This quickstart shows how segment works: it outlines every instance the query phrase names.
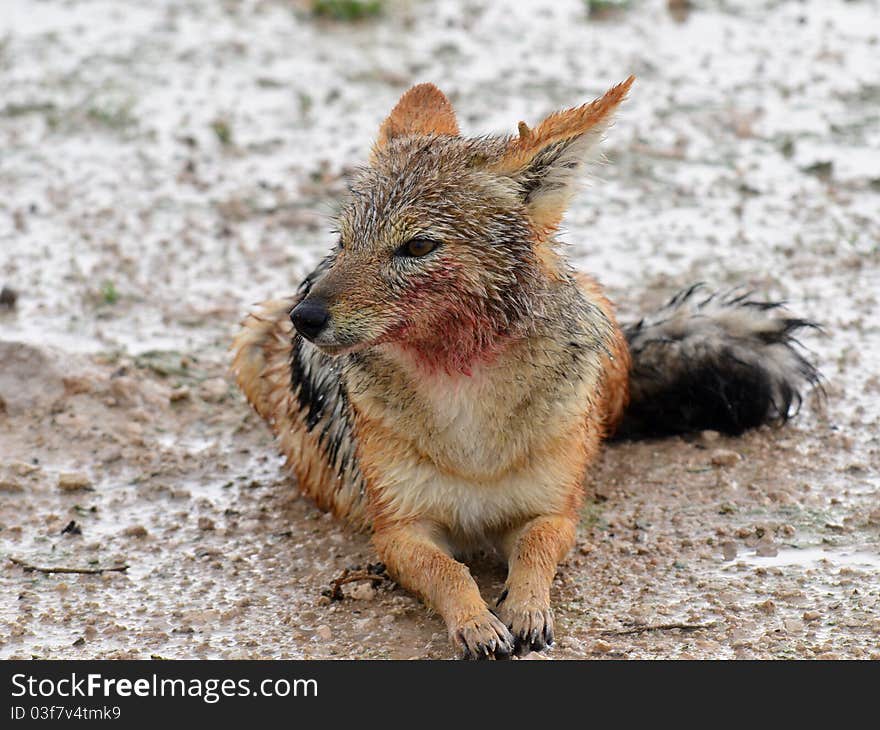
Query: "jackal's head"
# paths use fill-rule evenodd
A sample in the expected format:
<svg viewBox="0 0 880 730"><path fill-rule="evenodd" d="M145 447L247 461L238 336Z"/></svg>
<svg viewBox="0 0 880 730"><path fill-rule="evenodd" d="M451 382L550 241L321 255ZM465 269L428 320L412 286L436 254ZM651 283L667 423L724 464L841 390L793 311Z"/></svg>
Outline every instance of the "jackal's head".
<svg viewBox="0 0 880 730"><path fill-rule="evenodd" d="M330 355L352 352L376 345L393 343L417 355L423 362L449 370L467 370L476 359L492 356L510 336L514 337L552 281L563 275L564 266L553 248L553 235L576 188L580 172L634 80L630 77L590 104L552 114L531 130L521 121L518 135L474 138L461 137L450 101L432 84L420 84L406 92L381 127L369 163L354 180L351 197L339 218L339 242L290 316L298 332Z"/></svg>

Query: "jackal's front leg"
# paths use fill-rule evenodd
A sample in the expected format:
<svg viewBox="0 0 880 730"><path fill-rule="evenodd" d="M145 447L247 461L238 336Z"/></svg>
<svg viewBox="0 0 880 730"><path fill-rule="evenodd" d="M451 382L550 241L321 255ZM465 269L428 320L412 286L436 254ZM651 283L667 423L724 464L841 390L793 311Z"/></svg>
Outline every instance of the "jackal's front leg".
<svg viewBox="0 0 880 730"><path fill-rule="evenodd" d="M534 519L506 534L502 546L508 558L508 576L505 587L497 604L496 613L511 631L515 640L515 650L517 654L544 649L553 642L553 615L550 603L550 588L557 569L557 565L574 545L576 524L574 519L566 516L543 516Z"/></svg>
<svg viewBox="0 0 880 730"><path fill-rule="evenodd" d="M437 528L425 523L409 523L404 525L392 525L378 528L374 534L373 539L377 552L391 574L403 587L418 594L422 600L438 612L446 622L451 640L464 659L508 659L514 648L514 640L507 628L487 607L467 567L453 558Z"/></svg>

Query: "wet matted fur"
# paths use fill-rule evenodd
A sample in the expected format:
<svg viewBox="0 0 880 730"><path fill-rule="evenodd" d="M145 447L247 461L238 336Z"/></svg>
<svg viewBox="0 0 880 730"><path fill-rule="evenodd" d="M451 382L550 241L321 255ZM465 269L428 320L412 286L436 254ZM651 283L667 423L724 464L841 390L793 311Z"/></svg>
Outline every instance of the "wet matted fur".
<svg viewBox="0 0 880 730"><path fill-rule="evenodd" d="M293 296L266 303L246 318L234 344L234 371L246 398L271 426L303 492L356 527L371 530L375 548L391 574L444 617L453 644L463 657L496 658L546 647L554 640L550 588L557 564L573 546L586 473L604 436L663 435L708 427L734 434L761 424L785 422L803 386L817 383L817 372L796 349L795 333L813 324L785 315L778 304L735 294L711 295L696 286L678 295L659 312L622 329L596 280L570 270L554 236L582 172L632 83L632 77L590 104L556 113L532 128L521 122L516 136L462 138L450 103L436 87L424 83L407 92L382 125L368 165L358 173L338 222L339 242ZM496 549L509 565L504 591L490 610L460 556L485 547Z"/></svg>

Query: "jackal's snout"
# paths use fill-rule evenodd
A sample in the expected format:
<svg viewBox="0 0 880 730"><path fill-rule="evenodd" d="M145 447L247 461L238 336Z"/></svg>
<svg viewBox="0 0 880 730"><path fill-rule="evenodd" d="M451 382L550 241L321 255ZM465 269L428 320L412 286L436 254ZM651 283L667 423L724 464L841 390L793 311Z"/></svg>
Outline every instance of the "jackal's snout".
<svg viewBox="0 0 880 730"><path fill-rule="evenodd" d="M330 312L325 302L321 299L308 297L291 310L290 315L291 321L298 333L306 339L312 341L316 339L326 327L330 318Z"/></svg>

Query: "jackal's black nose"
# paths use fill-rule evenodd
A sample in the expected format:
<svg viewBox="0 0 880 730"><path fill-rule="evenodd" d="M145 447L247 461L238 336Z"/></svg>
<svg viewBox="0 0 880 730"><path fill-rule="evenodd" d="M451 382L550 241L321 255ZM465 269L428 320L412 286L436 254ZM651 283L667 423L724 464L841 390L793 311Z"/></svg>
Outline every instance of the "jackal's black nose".
<svg viewBox="0 0 880 730"><path fill-rule="evenodd" d="M291 320L298 333L307 339L311 340L317 337L327 324L330 315L326 305L323 301L306 299L298 304L290 313Z"/></svg>

